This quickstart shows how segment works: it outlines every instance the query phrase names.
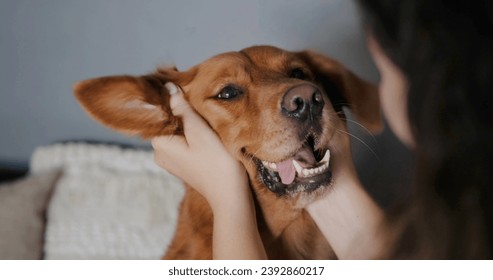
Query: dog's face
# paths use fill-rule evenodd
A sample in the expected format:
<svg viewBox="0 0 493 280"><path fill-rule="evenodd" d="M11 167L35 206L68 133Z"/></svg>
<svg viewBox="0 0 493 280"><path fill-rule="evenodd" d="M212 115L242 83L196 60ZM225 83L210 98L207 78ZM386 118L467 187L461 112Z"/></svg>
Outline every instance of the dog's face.
<svg viewBox="0 0 493 280"><path fill-rule="evenodd" d="M170 81L179 85L193 108L202 116L217 133L228 150L245 165L255 188L267 189L279 196L295 197L306 196L329 185L331 180L330 159L331 140L335 133L342 133L336 129L341 122L342 106L350 103L357 118L372 131L378 130L380 126L378 98L375 88L357 77L335 61L321 55L310 52L288 52L274 47L263 46L247 48L241 51L222 54L209 59L185 72L180 72L175 69L158 69L155 73L141 77L121 76L105 77L82 82L75 86L76 96L89 113L104 124L127 134L136 134L146 138L166 134L181 134L181 121L170 113L169 96L163 85Z"/></svg>

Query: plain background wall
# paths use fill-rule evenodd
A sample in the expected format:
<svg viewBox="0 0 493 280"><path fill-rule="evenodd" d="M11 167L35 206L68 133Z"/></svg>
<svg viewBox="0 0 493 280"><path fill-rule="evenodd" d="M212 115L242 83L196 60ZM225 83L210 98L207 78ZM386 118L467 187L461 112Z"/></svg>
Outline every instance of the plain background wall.
<svg viewBox="0 0 493 280"><path fill-rule="evenodd" d="M0 163L7 164L27 162L35 147L69 139L88 139L143 144L139 140L126 137L110 131L88 117L74 99L71 89L74 82L91 77L116 74L142 74L153 70L157 65L172 64L184 70L216 54L258 44L270 44L291 50L314 49L338 59L359 75L374 82L378 82L378 75L367 51L356 8L351 0L251 0L247 1L225 0L83 0L0 0ZM364 180L372 184L376 180L380 183L387 177L395 177L400 173L392 170L405 164L405 158L395 155L405 154L392 135L385 133L374 140L358 130L356 134L373 149L377 156L362 144L355 143L358 165Z"/></svg>

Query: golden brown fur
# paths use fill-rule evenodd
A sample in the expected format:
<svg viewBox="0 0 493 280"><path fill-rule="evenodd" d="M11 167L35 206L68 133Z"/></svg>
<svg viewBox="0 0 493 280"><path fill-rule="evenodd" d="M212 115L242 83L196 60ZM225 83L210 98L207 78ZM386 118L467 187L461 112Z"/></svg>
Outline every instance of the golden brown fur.
<svg viewBox="0 0 493 280"><path fill-rule="evenodd" d="M170 113L169 96L163 85L170 81L179 85L185 91L185 96L192 106L218 134L225 146L245 167L249 175L251 188L255 198L259 230L269 258L276 259L327 259L336 257L311 218L303 208L307 203L328 191L329 185L308 192L304 191L281 194L268 189L259 177L258 160L279 162L296 153L306 140L307 133L313 134L315 138L313 149L327 149L331 138L336 132L336 124L341 121L340 104L330 103L349 103L357 119L372 131L378 130L380 126L378 98L375 87L357 77L334 60L314 52L289 52L273 47L261 46L218 55L182 73L174 69L159 69L154 73L142 77L120 76L106 77L83 81L75 86L75 92L78 99L91 116L108 126L122 132L148 138L159 135L182 133L181 120ZM190 186L186 186L186 194L181 206L175 237L164 258L169 259L210 259L212 255L212 213L205 199ZM282 114L281 102L290 89L304 86L311 87L323 93L323 110L309 125ZM241 97L230 100L218 99L217 94L226 86L232 84L242 90ZM290 77L292 69L300 69L304 74L303 79Z"/></svg>

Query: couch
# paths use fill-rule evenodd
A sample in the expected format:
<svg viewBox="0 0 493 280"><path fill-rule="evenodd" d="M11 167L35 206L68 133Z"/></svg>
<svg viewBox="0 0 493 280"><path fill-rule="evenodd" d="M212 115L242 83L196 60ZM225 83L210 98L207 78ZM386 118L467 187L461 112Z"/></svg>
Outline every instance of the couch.
<svg viewBox="0 0 493 280"><path fill-rule="evenodd" d="M0 183L0 259L158 259L163 255L173 236L177 220L178 208L184 193L183 185L180 181L154 164L152 151L105 144L77 143L68 142L50 145L37 148L30 159L29 172L18 180Z"/></svg>

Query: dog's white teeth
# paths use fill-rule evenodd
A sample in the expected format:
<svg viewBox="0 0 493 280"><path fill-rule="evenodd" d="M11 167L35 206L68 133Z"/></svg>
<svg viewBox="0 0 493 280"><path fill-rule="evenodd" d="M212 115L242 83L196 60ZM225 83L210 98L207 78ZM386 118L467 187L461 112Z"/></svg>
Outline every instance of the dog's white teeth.
<svg viewBox="0 0 493 280"><path fill-rule="evenodd" d="M327 150L322 159L318 162L317 167L310 168L306 168L302 167L300 163L293 159L292 163L296 171L298 177L304 178L313 177L313 176L321 174L327 170L329 166L330 156L330 152L331 151ZM273 171L277 171L277 164L275 163L262 160L262 164L267 168Z"/></svg>
<svg viewBox="0 0 493 280"><path fill-rule="evenodd" d="M302 169L301 165L295 160L292 160L293 166L295 167L297 174L302 174L303 167Z"/></svg>
<svg viewBox="0 0 493 280"><path fill-rule="evenodd" d="M274 163L262 160L262 164L266 167L274 171L278 170L277 169L277 165Z"/></svg>
<svg viewBox="0 0 493 280"><path fill-rule="evenodd" d="M321 174L327 170L329 166L329 162L328 161L324 161L320 166L312 168L303 168L299 163L294 160L293 159L293 164L299 177L305 178L310 177ZM323 157L326 158L328 157Z"/></svg>
<svg viewBox="0 0 493 280"><path fill-rule="evenodd" d="M262 161L262 164L266 167L270 168L270 163L266 161Z"/></svg>
<svg viewBox="0 0 493 280"><path fill-rule="evenodd" d="M325 154L321 161L319 162L329 162L330 160L330 151L327 149Z"/></svg>

